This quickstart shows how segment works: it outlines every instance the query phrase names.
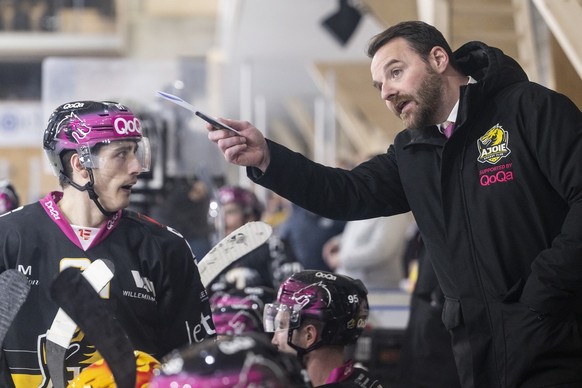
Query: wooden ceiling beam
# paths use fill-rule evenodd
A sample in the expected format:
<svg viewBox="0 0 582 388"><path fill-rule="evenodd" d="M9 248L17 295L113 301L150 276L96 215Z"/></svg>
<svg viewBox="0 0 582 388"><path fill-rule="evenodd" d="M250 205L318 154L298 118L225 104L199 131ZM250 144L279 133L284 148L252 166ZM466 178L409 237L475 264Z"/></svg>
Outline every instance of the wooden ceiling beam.
<svg viewBox="0 0 582 388"><path fill-rule="evenodd" d="M536 6L539 12L558 42L579 76L582 78L582 40L580 40L580 24L582 20L582 5L580 1L572 0L533 0L534 5Z"/></svg>

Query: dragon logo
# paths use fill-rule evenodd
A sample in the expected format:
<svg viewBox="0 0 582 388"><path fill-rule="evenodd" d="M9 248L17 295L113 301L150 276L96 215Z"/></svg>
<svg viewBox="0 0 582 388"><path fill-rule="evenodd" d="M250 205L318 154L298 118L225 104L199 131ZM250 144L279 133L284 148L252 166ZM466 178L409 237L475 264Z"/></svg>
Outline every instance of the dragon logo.
<svg viewBox="0 0 582 388"><path fill-rule="evenodd" d="M79 371L88 366L102 358L102 357L93 345L89 344L86 339L84 333L77 328L69 346L66 352L66 374L67 380L70 380L78 375ZM53 385L49 383L49 373L46 361L47 357L46 352L46 335L38 336L38 344L40 351L39 364L43 380L39 387L49 387Z"/></svg>
<svg viewBox="0 0 582 388"><path fill-rule="evenodd" d="M501 159L509 155L511 151L508 147L508 134L498 123L477 140L477 145L479 153L478 161L481 163L485 163L496 164Z"/></svg>
<svg viewBox="0 0 582 388"><path fill-rule="evenodd" d="M77 115L73 112L72 112L62 120L58 125L59 131L64 130L67 137L71 140L71 136L77 144L82 143L86 137L90 134L92 128L82 119Z"/></svg>

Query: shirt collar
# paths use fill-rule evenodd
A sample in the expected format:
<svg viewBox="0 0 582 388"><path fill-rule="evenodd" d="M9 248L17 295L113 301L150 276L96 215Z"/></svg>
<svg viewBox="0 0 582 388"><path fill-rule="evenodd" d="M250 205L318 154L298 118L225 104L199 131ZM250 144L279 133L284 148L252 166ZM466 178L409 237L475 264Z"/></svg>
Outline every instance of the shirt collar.
<svg viewBox="0 0 582 388"><path fill-rule="evenodd" d="M446 127L446 122L456 122L457 117L458 113L459 101L458 99L452 110L449 114L445 122L445 123L440 123L439 128L443 129ZM467 84L473 84L477 82L473 77L469 76L468 75L468 80Z"/></svg>

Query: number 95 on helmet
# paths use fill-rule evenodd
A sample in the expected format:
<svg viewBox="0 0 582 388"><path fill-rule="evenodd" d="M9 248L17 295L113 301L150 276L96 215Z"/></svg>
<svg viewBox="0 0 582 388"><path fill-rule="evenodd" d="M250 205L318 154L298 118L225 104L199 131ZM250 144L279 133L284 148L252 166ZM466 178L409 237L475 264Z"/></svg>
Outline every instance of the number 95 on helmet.
<svg viewBox="0 0 582 388"><path fill-rule="evenodd" d="M78 101L64 104L56 108L51 115L44 133L43 147L55 175L59 176L65 172L62 162L62 154L66 151L74 151L78 153L82 164L86 168L99 168L99 159L96 152L98 144L106 144L116 141L125 140L137 142L137 150L135 154L141 168L141 172L149 172L151 157L149 139L143 135L140 121L129 108L116 102L105 101L101 102L93 101Z"/></svg>

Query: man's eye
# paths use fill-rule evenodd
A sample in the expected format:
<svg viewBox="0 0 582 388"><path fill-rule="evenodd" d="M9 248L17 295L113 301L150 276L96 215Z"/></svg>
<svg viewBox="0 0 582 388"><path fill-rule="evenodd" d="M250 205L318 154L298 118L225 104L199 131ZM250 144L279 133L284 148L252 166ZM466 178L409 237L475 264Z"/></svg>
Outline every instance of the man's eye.
<svg viewBox="0 0 582 388"><path fill-rule="evenodd" d="M401 74L402 73L401 69L397 68L396 69L392 69L390 73L392 78L398 78Z"/></svg>

